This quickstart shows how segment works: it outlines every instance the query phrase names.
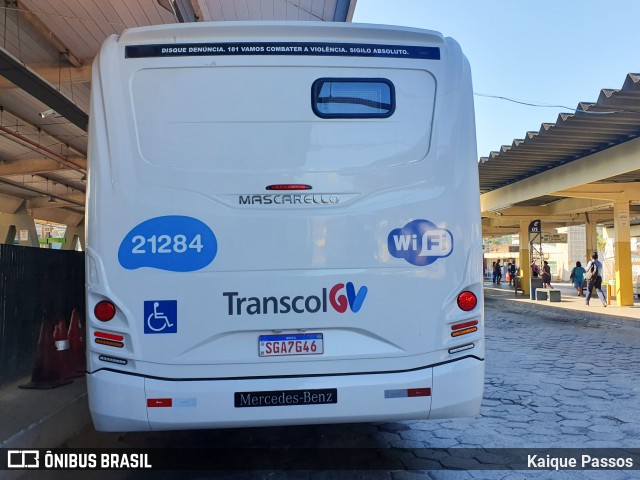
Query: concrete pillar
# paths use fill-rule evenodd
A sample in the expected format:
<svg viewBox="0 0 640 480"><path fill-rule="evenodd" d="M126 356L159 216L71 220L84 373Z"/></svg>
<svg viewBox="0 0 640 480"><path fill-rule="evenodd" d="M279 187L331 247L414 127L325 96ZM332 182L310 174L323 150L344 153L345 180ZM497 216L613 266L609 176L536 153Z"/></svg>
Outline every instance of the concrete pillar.
<svg viewBox="0 0 640 480"><path fill-rule="evenodd" d="M585 268L587 263L591 258L591 254L598 251L597 241L597 237L596 222L585 223L586 249L584 259L580 261L583 265Z"/></svg>
<svg viewBox="0 0 640 480"><path fill-rule="evenodd" d="M528 227L530 222L527 220L520 220L519 237L519 265L521 272L521 285L526 295L529 295L529 284L531 276L530 267L530 256L529 233Z"/></svg>
<svg viewBox="0 0 640 480"><path fill-rule="evenodd" d="M73 226L67 225L67 228L65 232L65 241L62 247L63 250L75 250L77 242L80 241L80 246L83 251L85 250L85 226L83 221L79 225Z"/></svg>
<svg viewBox="0 0 640 480"><path fill-rule="evenodd" d="M39 242L33 217L27 210L23 204L15 213L0 213L0 242L7 244L13 244L17 233L19 240L19 245L24 246L39 247Z"/></svg>
<svg viewBox="0 0 640 480"><path fill-rule="evenodd" d="M628 202L614 202L614 228L615 232L614 236L615 242L614 247L615 269L615 289L616 301L618 306L634 306L633 296L632 271L630 240L630 215Z"/></svg>

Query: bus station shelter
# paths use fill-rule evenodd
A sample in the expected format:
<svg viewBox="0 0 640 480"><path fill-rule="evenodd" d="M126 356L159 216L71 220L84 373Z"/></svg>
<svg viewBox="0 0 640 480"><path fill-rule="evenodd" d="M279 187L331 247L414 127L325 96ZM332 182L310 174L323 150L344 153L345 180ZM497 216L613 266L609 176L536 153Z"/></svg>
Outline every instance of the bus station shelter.
<svg viewBox="0 0 640 480"><path fill-rule="evenodd" d="M531 249L529 226L532 220L541 220L543 232L555 232L556 228L574 225L586 225L586 247L583 258L588 259L591 253L597 251L596 228L599 224L614 230L615 295L618 306L633 306L633 298L631 236L640 236L640 124L640 74L628 73L620 90L602 89L596 102L579 104L573 113L559 114L556 123L543 123L538 131L527 132L524 139L514 140L512 144L481 158L478 165L479 173L484 237L518 233L520 246L518 263L522 272L521 282L527 294L530 277Z"/></svg>

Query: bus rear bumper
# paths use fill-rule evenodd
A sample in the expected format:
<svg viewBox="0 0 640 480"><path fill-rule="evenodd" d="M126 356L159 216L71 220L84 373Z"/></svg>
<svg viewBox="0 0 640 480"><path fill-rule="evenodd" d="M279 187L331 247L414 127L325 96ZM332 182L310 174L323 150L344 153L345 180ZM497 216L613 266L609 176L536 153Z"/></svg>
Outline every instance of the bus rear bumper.
<svg viewBox="0 0 640 480"><path fill-rule="evenodd" d="M484 384L485 366L484 362L473 357L468 357L461 360L433 367L433 397L429 419L436 419L475 416L479 414L483 394Z"/></svg>
<svg viewBox="0 0 640 480"><path fill-rule="evenodd" d="M455 362L409 372L309 377L226 380L192 380L178 381L147 378L103 370L88 375L89 405L95 428L100 431L137 431L243 427L358 422L455 417L477 415L482 397L484 362L473 358L466 358Z"/></svg>

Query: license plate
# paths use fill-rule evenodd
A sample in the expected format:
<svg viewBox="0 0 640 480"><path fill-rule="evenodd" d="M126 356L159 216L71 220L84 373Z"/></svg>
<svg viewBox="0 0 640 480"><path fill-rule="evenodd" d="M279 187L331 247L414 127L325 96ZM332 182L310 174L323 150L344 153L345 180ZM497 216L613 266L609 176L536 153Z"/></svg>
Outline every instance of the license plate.
<svg viewBox="0 0 640 480"><path fill-rule="evenodd" d="M280 356L307 355L318 355L324 353L323 333L310 333L308 334L263 335L259 337L259 357Z"/></svg>

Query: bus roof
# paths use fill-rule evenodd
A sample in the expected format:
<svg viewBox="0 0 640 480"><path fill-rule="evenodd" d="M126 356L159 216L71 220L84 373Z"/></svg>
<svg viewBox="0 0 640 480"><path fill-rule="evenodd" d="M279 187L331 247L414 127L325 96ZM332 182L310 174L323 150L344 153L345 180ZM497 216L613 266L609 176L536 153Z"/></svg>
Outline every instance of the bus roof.
<svg viewBox="0 0 640 480"><path fill-rule="evenodd" d="M172 38L176 43L197 40L205 40L212 41L211 34L212 29L222 33L226 39L234 38L247 40L247 29L251 29L251 36L263 38L282 38L284 29L288 38L311 41L315 40L326 41L328 37L334 39L347 40L351 38L374 43L382 43L388 41L406 42L414 44L444 44L443 35L439 32L414 28L384 25L325 22L261 21L257 22L217 22L161 25L129 29L124 31L119 38L119 42L127 44L138 43L152 43Z"/></svg>

